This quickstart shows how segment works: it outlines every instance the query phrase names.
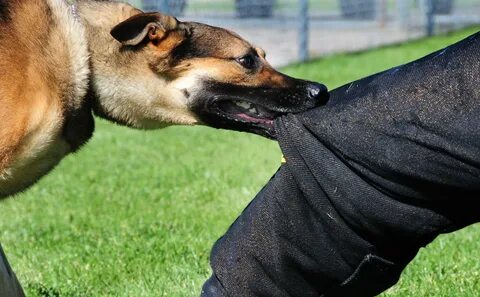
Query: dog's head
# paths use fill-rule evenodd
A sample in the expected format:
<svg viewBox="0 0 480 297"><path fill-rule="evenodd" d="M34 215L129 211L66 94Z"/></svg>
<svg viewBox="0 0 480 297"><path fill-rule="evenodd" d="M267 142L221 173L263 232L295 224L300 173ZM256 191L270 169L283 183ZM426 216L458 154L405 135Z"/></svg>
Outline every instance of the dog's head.
<svg viewBox="0 0 480 297"><path fill-rule="evenodd" d="M140 13L115 26L111 32L112 36L122 44L121 51L142 52L149 64L149 68L165 81L165 92L176 98L169 98L176 104L171 113L179 112L178 104L183 105L188 116L192 117L192 122L203 124L218 128L250 132L274 138L273 118L283 114L300 112L322 104L329 98L326 86L316 83L292 78L273 69L266 60L264 51L253 46L236 34L227 30L198 23L181 22L174 18L157 13ZM177 124L173 118L170 124Z"/></svg>

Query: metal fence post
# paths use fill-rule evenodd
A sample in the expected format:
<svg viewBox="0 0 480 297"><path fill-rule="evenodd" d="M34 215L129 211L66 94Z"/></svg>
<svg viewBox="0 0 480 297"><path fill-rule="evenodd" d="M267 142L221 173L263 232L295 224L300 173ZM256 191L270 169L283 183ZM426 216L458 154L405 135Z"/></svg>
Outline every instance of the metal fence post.
<svg viewBox="0 0 480 297"><path fill-rule="evenodd" d="M309 15L308 11L309 9L309 5L308 0L299 0L299 4L300 8L299 15L299 59L302 63L309 59Z"/></svg>
<svg viewBox="0 0 480 297"><path fill-rule="evenodd" d="M410 10L409 5L411 5L410 1L404 0L396 0L397 10L397 21L400 28L404 29L408 28L409 24L409 12L410 14L409 8Z"/></svg>
<svg viewBox="0 0 480 297"><path fill-rule="evenodd" d="M379 23L379 26L383 28L386 24L388 19L388 9L386 0L377 0L376 7L377 5L376 10L377 15L376 17Z"/></svg>
<svg viewBox="0 0 480 297"><path fill-rule="evenodd" d="M426 27L427 35L429 36L433 36L434 34L435 25L434 14L434 0L427 0L425 1L426 9L426 20L427 18Z"/></svg>

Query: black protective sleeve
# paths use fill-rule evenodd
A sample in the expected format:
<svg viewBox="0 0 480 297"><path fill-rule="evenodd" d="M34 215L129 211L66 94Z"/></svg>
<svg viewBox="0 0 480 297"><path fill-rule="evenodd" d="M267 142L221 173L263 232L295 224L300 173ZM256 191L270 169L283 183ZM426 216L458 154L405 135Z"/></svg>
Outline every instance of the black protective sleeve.
<svg viewBox="0 0 480 297"><path fill-rule="evenodd" d="M283 117L276 122L278 139L287 161L213 248L211 259L214 274L203 287L202 297L226 296L243 297L375 296L395 284L404 268L415 256L420 248L425 246L442 233L451 232L480 221L480 33L452 46L419 60L352 83L333 91L328 105L300 114Z"/></svg>

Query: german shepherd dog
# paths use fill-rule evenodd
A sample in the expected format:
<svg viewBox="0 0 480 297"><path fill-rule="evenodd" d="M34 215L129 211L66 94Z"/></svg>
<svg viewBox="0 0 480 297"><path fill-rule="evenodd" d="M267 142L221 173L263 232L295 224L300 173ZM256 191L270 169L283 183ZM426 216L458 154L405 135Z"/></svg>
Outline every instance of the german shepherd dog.
<svg viewBox="0 0 480 297"><path fill-rule="evenodd" d="M127 4L107 1L79 0L75 2L64 0L0 0L0 198L14 194L25 189L53 168L64 156L75 151L91 137L94 129L92 109L96 115L126 126L143 129L154 129L174 125L186 125L203 124L215 127L256 133L274 139L273 118L284 113L297 112L314 107L327 99L327 90L323 85L289 77L274 70L265 59L265 52L251 45L233 32L199 23L181 22L172 17L156 13L145 13Z"/></svg>
<svg viewBox="0 0 480 297"><path fill-rule="evenodd" d="M156 13L145 13L127 4L105 1L81 0L0 0L0 199L25 190L53 168L66 155L77 150L91 138L94 128L93 111L96 115L126 126L142 129L155 129L177 124L184 125L205 124L213 127L252 132L274 139L273 119L280 114L302 111L314 107L327 99L327 90L323 85L291 78L276 71L268 63L262 50L254 47L233 32L199 23L181 22L172 17ZM0 247L0 297L23 295Z"/></svg>

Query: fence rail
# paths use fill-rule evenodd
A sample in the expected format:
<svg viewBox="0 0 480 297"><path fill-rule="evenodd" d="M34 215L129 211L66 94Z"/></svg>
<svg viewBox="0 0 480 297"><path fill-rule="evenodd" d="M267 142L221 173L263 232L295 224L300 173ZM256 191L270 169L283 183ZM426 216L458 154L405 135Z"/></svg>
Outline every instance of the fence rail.
<svg viewBox="0 0 480 297"><path fill-rule="evenodd" d="M386 44L393 43L456 29L475 24L480 24L480 0L129 0L130 3L147 11L159 11L177 16L181 19L199 21L236 30L247 39L266 49L274 64L281 65L322 55L338 52L353 51Z"/></svg>

